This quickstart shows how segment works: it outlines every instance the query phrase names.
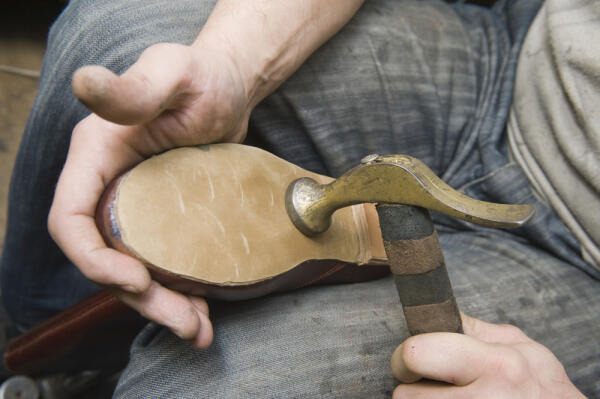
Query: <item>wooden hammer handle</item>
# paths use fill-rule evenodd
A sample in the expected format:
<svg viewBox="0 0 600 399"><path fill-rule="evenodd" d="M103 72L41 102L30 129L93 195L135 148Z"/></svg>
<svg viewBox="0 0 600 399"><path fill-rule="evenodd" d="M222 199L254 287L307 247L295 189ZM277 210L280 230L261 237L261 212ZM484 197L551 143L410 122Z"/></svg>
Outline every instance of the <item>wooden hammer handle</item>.
<svg viewBox="0 0 600 399"><path fill-rule="evenodd" d="M377 207L386 253L393 273L409 331L412 335L431 332L463 332L460 314L446 269L443 255L436 232L427 209L413 206L390 204L382 204Z"/></svg>

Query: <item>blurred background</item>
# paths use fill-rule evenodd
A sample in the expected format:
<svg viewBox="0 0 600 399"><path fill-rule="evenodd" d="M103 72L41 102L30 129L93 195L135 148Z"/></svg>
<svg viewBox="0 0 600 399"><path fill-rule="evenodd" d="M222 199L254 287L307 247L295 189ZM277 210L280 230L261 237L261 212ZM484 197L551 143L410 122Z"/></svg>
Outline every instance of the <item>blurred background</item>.
<svg viewBox="0 0 600 399"><path fill-rule="evenodd" d="M6 218L8 194L12 169L24 128L38 88L38 78L44 55L47 35L50 27L66 4L68 0L31 0L23 2L9 0L0 2L0 253L3 249L6 227ZM85 399L96 399L110 397L117 377L97 379L94 374L88 375L83 374L74 379L59 375L38 381L40 392L34 395L14 391L15 388L23 388L18 381L11 385L13 392L9 392L0 388L0 398L17 397L24 399L31 397L59 399L75 397ZM0 301L0 349L4 349L8 338L16 333ZM0 372L0 384L8 376L4 373ZM70 388L68 393L64 387Z"/></svg>
<svg viewBox="0 0 600 399"><path fill-rule="evenodd" d="M57 0L35 0L26 2L6 1L0 3L0 245L3 245L5 232L7 200L11 171L24 127L38 87L38 81L37 76L41 67L45 46L46 35L51 24L58 15L65 4Z"/></svg>
<svg viewBox="0 0 600 399"><path fill-rule="evenodd" d="M0 2L0 251L2 251L5 236L7 201L12 169L23 131L38 88L38 76L44 54L46 37L51 24L59 14L66 3L56 0L33 0L28 2L8 1ZM6 340L6 334L10 333L4 309L0 307L0 347L4 347Z"/></svg>

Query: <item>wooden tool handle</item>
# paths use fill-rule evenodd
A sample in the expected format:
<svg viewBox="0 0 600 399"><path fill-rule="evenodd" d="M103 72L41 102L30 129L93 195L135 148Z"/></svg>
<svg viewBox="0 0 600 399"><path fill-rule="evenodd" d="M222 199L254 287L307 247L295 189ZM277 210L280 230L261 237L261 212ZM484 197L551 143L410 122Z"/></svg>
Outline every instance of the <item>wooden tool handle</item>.
<svg viewBox="0 0 600 399"><path fill-rule="evenodd" d="M390 204L377 205L377 207L386 253L393 273L409 331L412 335L431 332L463 332L460 314L446 269L443 255L436 232L427 209L413 206Z"/></svg>

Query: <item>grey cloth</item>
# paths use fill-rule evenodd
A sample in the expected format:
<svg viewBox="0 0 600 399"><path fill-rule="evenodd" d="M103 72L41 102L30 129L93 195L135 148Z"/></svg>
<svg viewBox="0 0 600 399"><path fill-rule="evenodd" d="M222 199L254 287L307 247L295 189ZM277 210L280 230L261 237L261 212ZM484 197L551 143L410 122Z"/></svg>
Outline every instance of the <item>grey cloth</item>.
<svg viewBox="0 0 600 399"><path fill-rule="evenodd" d="M130 364L123 374L115 396L125 398L390 398L396 383L390 373L389 360L392 352L407 336L407 330L392 278L352 285L310 288L291 293L238 303L224 303L212 307L211 317L215 327L215 342L205 351L196 350L160 326L151 324L139 335L132 349ZM451 280L461 309L468 314L493 322L514 324L522 327L532 337L550 348L563 363L574 383L591 398L600 395L599 365L600 339L597 334L600 294L597 280L524 242L515 241L509 234L501 232L472 233L441 230L441 239Z"/></svg>
<svg viewBox="0 0 600 399"><path fill-rule="evenodd" d="M583 255L600 272L600 115L598 111L600 104L600 50L596 44L600 41L600 3L583 0L569 1L547 0L528 33L519 62L515 98L508 128L510 142L514 155L529 177L540 196L552 207L580 241Z"/></svg>
<svg viewBox="0 0 600 399"><path fill-rule="evenodd" d="M528 227L509 232L482 228L434 214L447 264L459 304L465 312L488 321L514 323L557 354L577 386L590 396L600 394L598 382L600 287L580 254L578 241L549 206L537 199L522 169L508 158L505 125L512 97L515 68L521 44L540 1L498 1L493 9L431 1L369 0L343 30L314 54L292 78L258 106L251 118L248 142L261 146L307 169L339 176L368 153L406 153L420 158L454 187L476 198L495 202L532 203L538 212ZM238 303L211 302L211 315L215 328L215 343L205 351L196 350L161 327L151 324L139 335L132 348L130 364L123 373L114 397L238 398L247 397L389 397L395 384L388 369L389 355L407 335L395 289L389 279L360 284L311 288ZM118 1L72 0L52 29L38 97L26 130L12 182L8 239L2 261L3 295L12 316L30 325L94 290L48 239L44 220L72 128L87 113L71 94L69 84L71 73L82 64L98 63L118 72L124 71L148 45L161 41L191 42L212 9L213 1L122 0ZM31 250L28 244L34 240L41 245Z"/></svg>

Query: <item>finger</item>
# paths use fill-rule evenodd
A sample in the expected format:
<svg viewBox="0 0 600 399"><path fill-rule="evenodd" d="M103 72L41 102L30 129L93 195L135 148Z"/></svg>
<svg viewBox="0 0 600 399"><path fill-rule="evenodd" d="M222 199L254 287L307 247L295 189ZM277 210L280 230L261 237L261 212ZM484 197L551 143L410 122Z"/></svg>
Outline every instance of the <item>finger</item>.
<svg viewBox="0 0 600 399"><path fill-rule="evenodd" d="M392 373L393 376L400 381L406 383L413 383L421 379L421 375L415 373L411 371L407 368L405 363L403 359L402 352L404 348L404 344L402 344L397 347L393 353L390 361Z"/></svg>
<svg viewBox="0 0 600 399"><path fill-rule="evenodd" d="M201 327L199 333L189 341L195 347L201 349L207 348L212 343L214 336L213 327L211 322L207 315L203 313L198 314L200 321Z"/></svg>
<svg viewBox="0 0 600 399"><path fill-rule="evenodd" d="M205 299L201 297L191 296L188 297L197 310L201 313L208 317L210 316L209 313L209 307Z"/></svg>
<svg viewBox="0 0 600 399"><path fill-rule="evenodd" d="M198 348L205 348L209 346L212 342L214 334L213 330L212 325L209 318L209 307L205 299L200 297L192 296L188 296L188 298L192 304L197 310L200 321L201 328L199 334L195 335L197 336L189 341L193 344L192 345Z"/></svg>
<svg viewBox="0 0 600 399"><path fill-rule="evenodd" d="M418 376L461 386L466 385L476 380L482 373L491 354L492 346L476 339L462 334L450 333L429 333L414 336L406 340L399 351L393 352L395 357L392 362L404 363L396 366L396 370L406 370L410 373L404 372L394 376L401 381L407 376L411 377L404 382L411 382Z"/></svg>
<svg viewBox="0 0 600 399"><path fill-rule="evenodd" d="M394 390L393 399L424 398L440 399L449 398L457 399L463 397L468 397L465 388L453 386L443 383L431 381L425 381L414 384L401 384Z"/></svg>
<svg viewBox="0 0 600 399"><path fill-rule="evenodd" d="M145 293L138 295L125 292L115 292L115 295L127 304L140 312L145 317L169 328L177 335L183 339L189 340L194 344L200 347L206 347L211 343L213 335L211 323L207 316L202 312L197 309L187 297L181 294L170 290L153 281L148 289Z"/></svg>
<svg viewBox="0 0 600 399"><path fill-rule="evenodd" d="M74 74L72 84L75 95L94 112L103 118L116 123L127 125L144 123L153 119L166 109L170 107L177 97L181 88L188 87L192 74L192 61L186 46L175 44L162 43L152 46L146 50L135 64L122 75L118 76L107 69L99 66L88 66L81 68Z"/></svg>
<svg viewBox="0 0 600 399"><path fill-rule="evenodd" d="M513 344L531 342L531 339L521 330L517 327L506 324L494 324L485 322L461 313L461 317L463 322L463 327L465 334L476 338L482 341L490 343Z"/></svg>
<svg viewBox="0 0 600 399"><path fill-rule="evenodd" d="M100 284L116 286L124 290L137 293L143 292L149 287L150 281L149 273L143 264L137 260L107 247L97 230L94 219L87 215L74 215L64 218L60 216L61 211L55 211L49 220L49 229L54 239L71 261L78 266L81 271L87 278ZM64 219L63 221L53 222L53 218ZM53 226L57 223L61 224L60 230Z"/></svg>
<svg viewBox="0 0 600 399"><path fill-rule="evenodd" d="M131 292L143 292L149 287L150 281L149 273L142 263L133 258L108 248L100 234L95 223L95 207L103 187L100 177L91 173L85 173L85 168L80 169L65 167L58 184L48 220L48 227L51 235L67 256L82 272L88 278L98 283L108 285L114 285ZM85 190L86 184L90 186L92 190Z"/></svg>
<svg viewBox="0 0 600 399"><path fill-rule="evenodd" d="M71 217L64 225L64 233L53 234L54 239L72 262L78 266L80 270L88 279L103 285L115 286L133 293L142 293L148 289L151 279L146 267L136 259L109 248L107 248L101 236L97 231L94 218L82 215Z"/></svg>

